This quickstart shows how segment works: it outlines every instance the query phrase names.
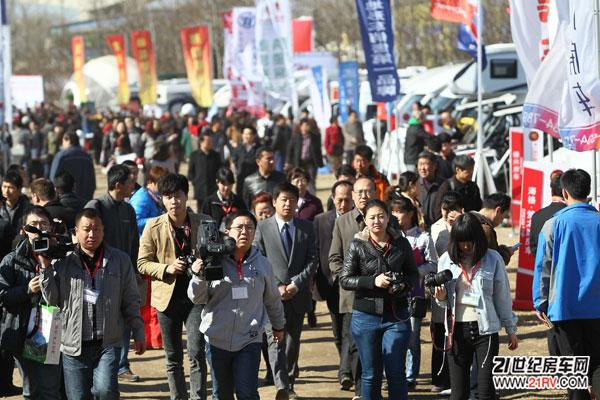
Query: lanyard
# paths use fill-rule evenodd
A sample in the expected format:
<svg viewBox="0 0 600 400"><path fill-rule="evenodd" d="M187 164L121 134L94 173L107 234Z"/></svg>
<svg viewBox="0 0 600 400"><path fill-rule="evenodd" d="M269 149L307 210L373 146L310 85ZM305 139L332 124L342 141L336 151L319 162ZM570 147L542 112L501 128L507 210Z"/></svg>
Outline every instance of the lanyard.
<svg viewBox="0 0 600 400"><path fill-rule="evenodd" d="M234 206L232 202L231 203L230 205L226 207L224 203L220 203L220 206L225 214L225 215L229 215L233 210Z"/></svg>
<svg viewBox="0 0 600 400"><path fill-rule="evenodd" d="M381 251L383 252L383 256L385 256L389 250L390 248L390 246L391 238L389 238L383 247L379 246L378 242L377 244L369 235L369 240L370 242L376 250Z"/></svg>
<svg viewBox="0 0 600 400"><path fill-rule="evenodd" d="M174 241L176 245L182 253L183 253L186 243L185 241L181 242L178 241L177 235L174 228L171 225L171 227L173 233ZM191 228L187 223L185 226L181 228L188 239L191 239Z"/></svg>
<svg viewBox="0 0 600 400"><path fill-rule="evenodd" d="M464 263L459 263L461 269L464 275L468 285L471 286L472 284L472 280L478 270L480 266L481 262L480 261L472 268L471 275L470 277L469 274L468 274L463 264Z"/></svg>
<svg viewBox="0 0 600 400"><path fill-rule="evenodd" d="M236 261L236 268L237 274L239 279L242 280L244 279L244 276L242 267L244 258L239 259L241 260Z"/></svg>
<svg viewBox="0 0 600 400"><path fill-rule="evenodd" d="M103 261L103 257L104 253L103 249L102 249L94 268L92 272L83 258L82 259L81 261L90 277L91 277L93 282L94 282L96 274L99 268Z"/></svg>

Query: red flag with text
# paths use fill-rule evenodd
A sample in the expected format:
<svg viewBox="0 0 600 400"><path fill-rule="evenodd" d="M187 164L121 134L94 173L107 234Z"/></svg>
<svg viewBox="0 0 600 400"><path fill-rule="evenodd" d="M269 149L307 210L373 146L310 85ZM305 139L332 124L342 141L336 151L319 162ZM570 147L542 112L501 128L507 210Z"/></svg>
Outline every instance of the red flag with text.
<svg viewBox="0 0 600 400"><path fill-rule="evenodd" d="M198 26L181 28L180 35L187 75L193 97L197 104L201 107L209 107L213 104L212 83L212 73L211 50L208 26Z"/></svg>
<svg viewBox="0 0 600 400"><path fill-rule="evenodd" d="M473 15L477 7L474 5L472 0L430 0L430 15L436 19L450 22L467 24L471 24Z"/></svg>
<svg viewBox="0 0 600 400"><path fill-rule="evenodd" d="M150 32L146 31L136 31L131 33L131 43L133 56L137 64L139 77L138 81L139 95L143 104L155 104L157 99L157 76L155 62L155 57Z"/></svg>
<svg viewBox="0 0 600 400"><path fill-rule="evenodd" d="M72 59L73 63L74 79L78 89L79 93L79 100L81 104L87 102L87 96L85 90L85 82L83 72L83 68L85 61L85 47L84 40L82 36L74 36L71 41L72 51Z"/></svg>
<svg viewBox="0 0 600 400"><path fill-rule="evenodd" d="M123 105L128 104L130 95L130 92L127 78L126 63L125 37L121 34L107 36L106 39L107 43L114 53L116 58L119 77L119 83L117 91L117 98L118 104Z"/></svg>

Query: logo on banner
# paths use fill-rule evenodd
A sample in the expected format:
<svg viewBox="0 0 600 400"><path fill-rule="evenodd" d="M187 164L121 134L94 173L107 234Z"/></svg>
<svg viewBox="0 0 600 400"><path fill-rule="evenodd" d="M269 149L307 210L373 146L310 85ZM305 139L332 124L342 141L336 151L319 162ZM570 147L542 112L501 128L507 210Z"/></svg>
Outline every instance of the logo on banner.
<svg viewBox="0 0 600 400"><path fill-rule="evenodd" d="M238 17L238 22L241 27L246 29L250 29L254 27L256 19L254 14L250 12L243 12L245 13L241 13Z"/></svg>

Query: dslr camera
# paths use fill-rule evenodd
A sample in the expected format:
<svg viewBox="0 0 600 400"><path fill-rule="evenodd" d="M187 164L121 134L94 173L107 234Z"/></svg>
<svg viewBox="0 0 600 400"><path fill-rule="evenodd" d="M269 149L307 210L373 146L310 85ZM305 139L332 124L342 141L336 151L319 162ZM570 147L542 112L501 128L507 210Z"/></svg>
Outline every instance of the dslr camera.
<svg viewBox="0 0 600 400"><path fill-rule="evenodd" d="M60 259L66 257L67 254L75 249L75 246L72 242L70 235L66 234L60 234L43 231L36 227L31 225L25 225L24 230L29 233L36 234L37 236L32 242L33 251L37 254L50 259Z"/></svg>
<svg viewBox="0 0 600 400"><path fill-rule="evenodd" d="M431 272L425 275L424 279L424 283L425 287L432 289L432 288L442 286L453 278L452 273L448 268L444 270L437 273Z"/></svg>
<svg viewBox="0 0 600 400"><path fill-rule="evenodd" d="M393 296L406 296L410 290L410 285L406 281L402 273L392 271L388 271L384 273L391 281L389 288L389 290Z"/></svg>
<svg viewBox="0 0 600 400"><path fill-rule="evenodd" d="M204 278L209 281L220 280L224 278L224 273L221 265L221 261L224 256L233 254L236 247L236 243L234 239L224 235L219 231L218 224L213 220L202 220L198 229L197 251L204 264L203 271ZM191 263L187 264L191 267Z"/></svg>

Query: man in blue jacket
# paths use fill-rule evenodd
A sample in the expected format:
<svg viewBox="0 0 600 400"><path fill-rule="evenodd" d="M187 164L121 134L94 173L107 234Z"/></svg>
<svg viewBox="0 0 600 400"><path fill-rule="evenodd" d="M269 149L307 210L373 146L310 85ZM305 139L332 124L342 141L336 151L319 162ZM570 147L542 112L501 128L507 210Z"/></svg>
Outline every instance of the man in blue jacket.
<svg viewBox="0 0 600 400"><path fill-rule="evenodd" d="M533 299L538 318L549 326L553 326L561 356L590 356L588 374L596 398L600 398L600 299L600 213L591 205L587 204L587 198L590 193L591 179L588 173L580 169L572 169L565 172L561 179L562 191L567 207L559 211L545 223L539 236L535 265L533 288ZM573 390L569 389L569 399L591 399L588 390Z"/></svg>

